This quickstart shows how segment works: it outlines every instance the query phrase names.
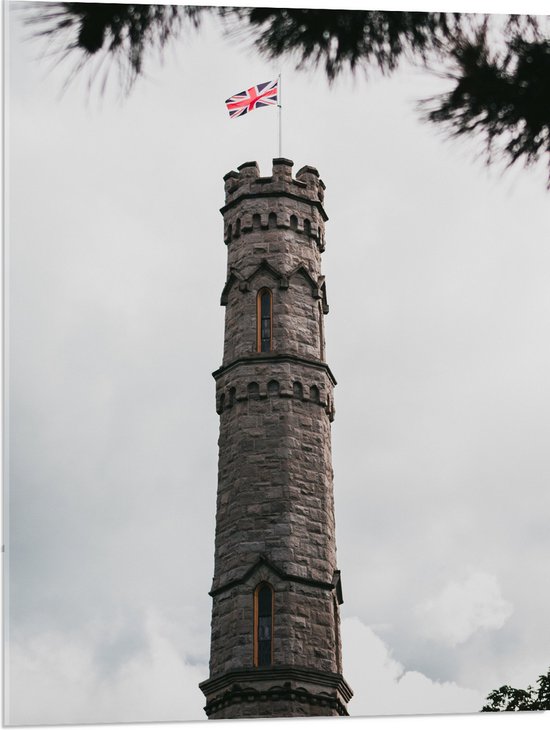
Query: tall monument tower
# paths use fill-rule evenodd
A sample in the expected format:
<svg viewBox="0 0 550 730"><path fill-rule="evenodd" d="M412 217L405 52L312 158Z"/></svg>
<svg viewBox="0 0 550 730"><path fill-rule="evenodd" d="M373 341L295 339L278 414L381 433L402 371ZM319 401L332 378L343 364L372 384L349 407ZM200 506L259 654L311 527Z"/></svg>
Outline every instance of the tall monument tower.
<svg viewBox="0 0 550 730"><path fill-rule="evenodd" d="M199 685L206 697L206 713L211 719L345 715L352 692L342 675L339 609L343 595L336 560L330 425L334 415L333 396L334 378L325 360L323 317L328 311L324 278L321 274L321 254L325 247L324 225L327 218L323 205L325 187L314 167L304 166L292 177L292 161L281 158L273 160L272 176L261 178L256 162L248 162L224 176L226 201L222 211L228 256L227 278L220 300L226 308L223 364L216 372L216 405L220 418L219 458L214 577L210 594L213 598L210 677Z"/></svg>

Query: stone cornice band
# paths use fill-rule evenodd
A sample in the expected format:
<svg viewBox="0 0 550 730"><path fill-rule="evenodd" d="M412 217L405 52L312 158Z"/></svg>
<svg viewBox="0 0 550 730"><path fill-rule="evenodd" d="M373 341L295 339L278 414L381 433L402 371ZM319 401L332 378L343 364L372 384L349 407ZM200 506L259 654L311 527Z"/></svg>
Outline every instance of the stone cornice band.
<svg viewBox="0 0 550 730"><path fill-rule="evenodd" d="M338 384L329 366L325 363L321 361L290 354L260 353L252 355L238 358L226 365L223 365L211 374L217 380L224 374L241 365L257 365L261 363L286 363L286 362L309 366L325 372L333 385Z"/></svg>

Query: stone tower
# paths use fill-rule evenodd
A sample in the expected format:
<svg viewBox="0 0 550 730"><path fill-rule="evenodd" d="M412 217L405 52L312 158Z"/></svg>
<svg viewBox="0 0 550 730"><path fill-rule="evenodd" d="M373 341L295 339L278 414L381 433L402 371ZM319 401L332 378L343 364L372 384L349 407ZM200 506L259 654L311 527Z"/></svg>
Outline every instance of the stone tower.
<svg viewBox="0 0 550 730"><path fill-rule="evenodd" d="M315 167L305 166L292 177L292 161L281 158L273 160L272 176L261 178L256 162L248 162L224 176L226 201L222 211L228 256L227 278L220 301L226 308L223 363L216 373L216 407L220 417L219 462L214 569L210 677L199 685L206 697L206 713L211 719L348 715L346 706L353 693L342 676L339 610L343 595L336 563L330 425L334 414L333 397L334 377L325 361L323 317L328 311L325 283L321 271L321 256L325 243L324 186Z"/></svg>

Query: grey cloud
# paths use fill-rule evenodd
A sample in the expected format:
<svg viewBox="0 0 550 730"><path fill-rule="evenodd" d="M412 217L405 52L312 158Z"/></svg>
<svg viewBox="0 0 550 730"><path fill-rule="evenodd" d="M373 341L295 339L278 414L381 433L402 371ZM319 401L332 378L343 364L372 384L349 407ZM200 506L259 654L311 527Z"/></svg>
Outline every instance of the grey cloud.
<svg viewBox="0 0 550 730"><path fill-rule="evenodd" d="M45 76L12 18L10 52L8 290L9 619L13 699L20 707L33 697L36 720L61 722L49 710L73 688L65 717L77 721L129 719L172 719L138 696L148 679L171 712L202 713L196 682L206 677L215 508L217 419L211 373L221 362L224 311L219 305L226 264L219 209L223 202L222 175L245 160L257 159L265 175L277 153L276 116L265 110L238 120L226 120L223 99L242 83L272 76L274 68L225 43L211 26L185 53L185 68L203 69L189 76L173 58L140 84L126 104L84 102L81 86L57 98L64 68ZM345 600L343 616L377 628L379 648L425 689L423 711L433 712L444 692L452 690L452 708L473 708L472 700L503 683L525 686L547 667L548 542L550 413L547 273L550 268L550 224L543 170L503 177L483 170L460 146L444 143L418 121L411 102L442 83L407 69L390 80L344 80L330 90L319 77L296 74L286 66L284 155L317 166L327 186L327 249L323 259L331 309L326 321L327 359L338 380L333 436L337 537ZM454 648L419 634L413 611L476 571L493 576L514 612L500 628L476 631ZM396 691L393 708L398 712L409 706ZM362 689L356 686L356 707L363 707ZM453 685L444 691L429 681Z"/></svg>

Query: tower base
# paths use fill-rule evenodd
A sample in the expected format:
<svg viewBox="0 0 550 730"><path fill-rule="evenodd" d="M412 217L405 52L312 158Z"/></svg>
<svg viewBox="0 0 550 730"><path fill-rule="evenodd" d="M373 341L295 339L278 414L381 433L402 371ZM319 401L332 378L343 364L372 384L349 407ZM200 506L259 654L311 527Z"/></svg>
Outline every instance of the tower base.
<svg viewBox="0 0 550 730"><path fill-rule="evenodd" d="M346 704L351 698L352 692L342 675L292 665L275 667L235 670L202 682L200 687L207 699L205 711L209 719L226 719L282 717L348 716Z"/></svg>

